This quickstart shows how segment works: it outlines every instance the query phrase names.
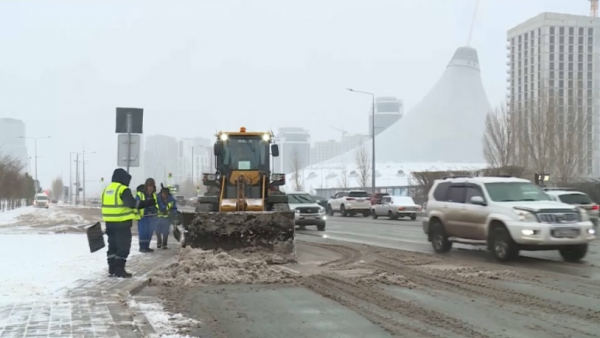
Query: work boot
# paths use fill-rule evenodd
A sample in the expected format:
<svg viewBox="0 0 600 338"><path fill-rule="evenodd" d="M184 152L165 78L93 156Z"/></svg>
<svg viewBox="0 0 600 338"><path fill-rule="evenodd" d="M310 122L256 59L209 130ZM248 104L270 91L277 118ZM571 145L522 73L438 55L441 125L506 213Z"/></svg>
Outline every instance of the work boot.
<svg viewBox="0 0 600 338"><path fill-rule="evenodd" d="M125 261L123 260L119 260L116 266L115 273L114 275L117 277L124 278L131 278L132 276L132 274L127 272L125 269Z"/></svg>
<svg viewBox="0 0 600 338"><path fill-rule="evenodd" d="M113 277L115 273L115 264L114 259L109 259L108 262L108 271L109 277Z"/></svg>
<svg viewBox="0 0 600 338"><path fill-rule="evenodd" d="M167 241L168 237L165 236L163 240L162 247L162 249L168 249L167 245Z"/></svg>

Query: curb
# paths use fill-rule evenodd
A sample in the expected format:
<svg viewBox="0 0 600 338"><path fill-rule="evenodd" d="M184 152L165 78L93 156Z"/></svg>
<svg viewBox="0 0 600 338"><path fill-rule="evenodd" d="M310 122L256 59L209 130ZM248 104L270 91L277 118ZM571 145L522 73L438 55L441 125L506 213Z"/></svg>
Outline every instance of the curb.
<svg viewBox="0 0 600 338"><path fill-rule="evenodd" d="M170 265L176 261L176 257L171 257L161 264L155 267L141 276L141 280L132 281L131 284L124 288L122 291L130 296L134 296L141 292L144 288L150 286L152 282L152 275L157 271L166 267Z"/></svg>
<svg viewBox="0 0 600 338"><path fill-rule="evenodd" d="M134 296L143 290L143 289L151 284L152 278L147 278L141 281L138 281L126 290L127 292L130 296Z"/></svg>

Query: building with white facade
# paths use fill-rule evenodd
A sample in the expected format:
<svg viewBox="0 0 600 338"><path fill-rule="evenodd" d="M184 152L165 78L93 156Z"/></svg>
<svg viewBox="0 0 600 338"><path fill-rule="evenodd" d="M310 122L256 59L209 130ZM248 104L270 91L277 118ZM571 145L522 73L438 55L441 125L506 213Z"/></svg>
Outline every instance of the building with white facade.
<svg viewBox="0 0 600 338"><path fill-rule="evenodd" d="M274 163L274 171L282 173L292 172L307 166L310 164L310 154L311 148L310 139L310 135L308 131L302 128L289 127L287 128L279 128L277 135L275 137L275 142L278 144L280 156L273 159Z"/></svg>
<svg viewBox="0 0 600 338"><path fill-rule="evenodd" d="M178 157L177 172L173 174L175 181L180 182L190 179L196 184L201 182L202 173L209 172L214 172L213 149L211 141L205 138L185 138L178 141Z"/></svg>
<svg viewBox="0 0 600 338"><path fill-rule="evenodd" d="M402 118L404 112L403 101L398 100L396 97L377 97L375 100L375 135L377 135ZM373 129L373 115L369 113L369 119L368 123L369 127L367 135L371 136Z"/></svg>
<svg viewBox="0 0 600 338"><path fill-rule="evenodd" d="M532 102L553 100L551 104L557 107L558 118L564 119L558 125L566 126L574 121L585 121L578 136L578 146L573 150L580 152L578 156L580 174L596 176L600 175L599 123L600 85L600 19L587 16L551 13L542 13L509 30L507 34L508 63L508 100L511 110L518 118L520 124L528 128L539 121L538 117L532 117ZM573 132L565 131L565 137L574 137ZM520 160L527 162L529 155L522 155ZM518 149L524 149L528 145L520 144Z"/></svg>
<svg viewBox="0 0 600 338"><path fill-rule="evenodd" d="M158 186L162 182L164 185L176 183L173 178L169 180L168 175L170 172L173 176L176 174L178 167L178 144L176 138L164 135L148 135L145 140L144 155L144 169L143 171L146 176L154 178Z"/></svg>
<svg viewBox="0 0 600 338"><path fill-rule="evenodd" d="M10 156L21 162L24 172L32 172L33 168L30 168L29 158L26 143L26 133L25 124L23 121L11 118L0 118L0 156Z"/></svg>

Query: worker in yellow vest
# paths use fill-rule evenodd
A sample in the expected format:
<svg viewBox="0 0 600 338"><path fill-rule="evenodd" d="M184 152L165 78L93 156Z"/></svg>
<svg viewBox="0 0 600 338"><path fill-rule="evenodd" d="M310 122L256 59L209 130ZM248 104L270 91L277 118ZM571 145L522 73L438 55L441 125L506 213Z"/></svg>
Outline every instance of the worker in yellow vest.
<svg viewBox="0 0 600 338"><path fill-rule="evenodd" d="M170 230L171 222L175 215L177 211L177 207L176 202L174 198L170 193L169 188L163 187L158 197L157 202L159 210L158 211L158 215L156 232L157 238L157 248L168 249L168 238Z"/></svg>
<svg viewBox="0 0 600 338"><path fill-rule="evenodd" d="M131 180L131 176L123 169L119 168L114 171L112 178L112 183L107 186L102 193L102 207L101 205L102 218L106 225L106 233L108 237L108 245L107 258L109 269L109 276L128 278L132 276L130 273L126 272L125 267L131 246L132 236L131 228L136 215L134 211L157 204L154 199L147 199L144 201L136 201L131 192L128 186Z"/></svg>
<svg viewBox="0 0 600 338"><path fill-rule="evenodd" d="M139 248L140 252L145 253L150 253L155 251L149 247L150 245L154 230L155 230L158 213L158 205L148 206L142 210L140 210L136 216L138 226ZM143 201L149 198L157 199L156 194L156 187L154 179L148 178L144 184L137 187L136 201Z"/></svg>

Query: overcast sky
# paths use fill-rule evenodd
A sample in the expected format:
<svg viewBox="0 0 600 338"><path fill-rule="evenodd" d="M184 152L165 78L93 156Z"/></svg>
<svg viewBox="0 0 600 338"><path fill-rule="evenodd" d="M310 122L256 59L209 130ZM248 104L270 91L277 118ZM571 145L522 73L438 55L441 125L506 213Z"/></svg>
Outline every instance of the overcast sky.
<svg viewBox="0 0 600 338"><path fill-rule="evenodd" d="M294 126L308 128L314 141L339 138L340 133L328 125L342 127L351 132L366 133L370 97L347 92L346 87L404 99L406 113L421 99L441 75L456 48L466 44L476 0L300 0L92 1L5 1L0 2L0 116L25 120L28 136L53 136L38 145L39 178L46 187L52 178L61 174L68 180L70 151L97 151L89 159L88 178L109 177L116 164L115 106L144 107L146 135L159 133L181 137L212 137L216 129L236 129L242 126L255 130ZM481 0L470 46L478 49L484 85L492 106L504 99L506 91L506 30L544 11L589 15L589 2L581 0ZM33 157L33 142L29 142L29 152Z"/></svg>

